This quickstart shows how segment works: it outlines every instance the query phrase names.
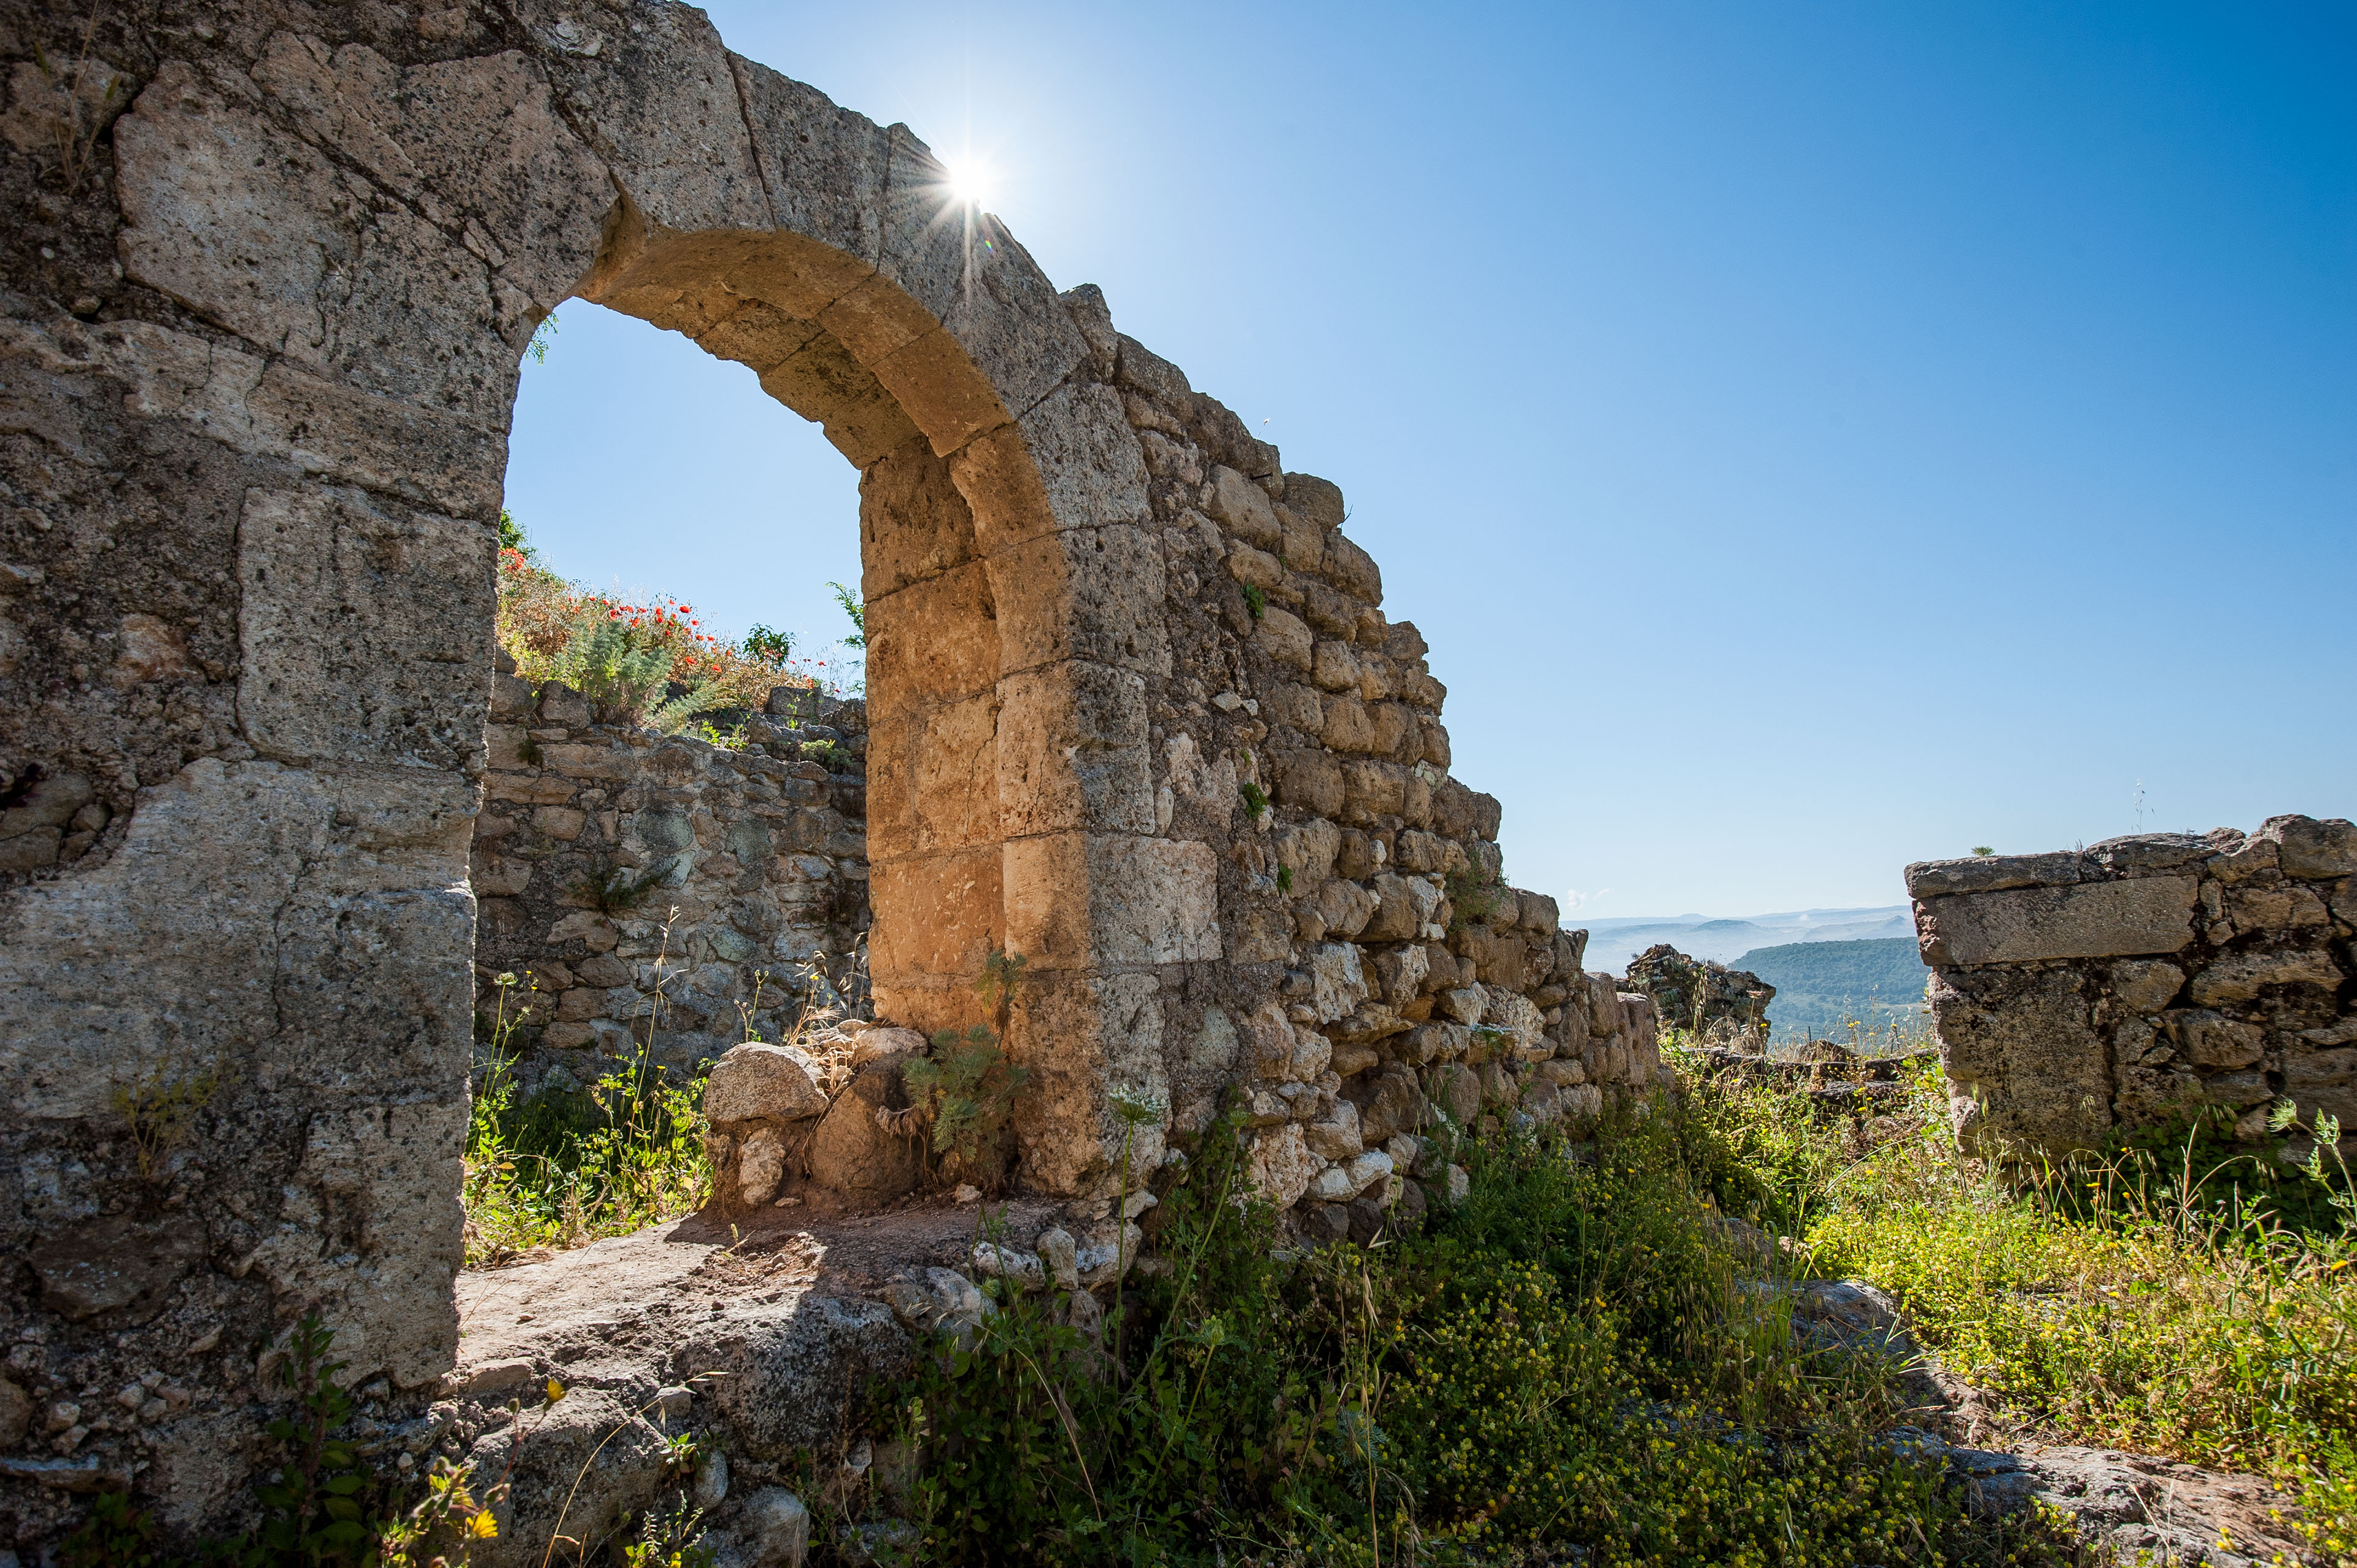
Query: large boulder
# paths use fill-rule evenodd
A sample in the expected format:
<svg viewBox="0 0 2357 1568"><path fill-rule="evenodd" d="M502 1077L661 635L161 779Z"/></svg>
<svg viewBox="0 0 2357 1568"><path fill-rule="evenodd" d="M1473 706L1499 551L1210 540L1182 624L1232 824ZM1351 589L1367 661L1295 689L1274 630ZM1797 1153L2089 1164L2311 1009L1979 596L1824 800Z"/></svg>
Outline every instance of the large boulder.
<svg viewBox="0 0 2357 1568"><path fill-rule="evenodd" d="M903 1128L893 1113L909 1108L902 1075L907 1055L877 1056L857 1069L848 1088L827 1109L810 1143L805 1167L811 1179L855 1206L875 1206L895 1200L914 1188L923 1176L922 1131L913 1126Z"/></svg>
<svg viewBox="0 0 2357 1568"><path fill-rule="evenodd" d="M716 1062L705 1087L703 1107L706 1121L716 1129L751 1122L791 1122L821 1114L827 1107L827 1097L818 1083L817 1065L805 1052L792 1046L749 1042L732 1047Z"/></svg>

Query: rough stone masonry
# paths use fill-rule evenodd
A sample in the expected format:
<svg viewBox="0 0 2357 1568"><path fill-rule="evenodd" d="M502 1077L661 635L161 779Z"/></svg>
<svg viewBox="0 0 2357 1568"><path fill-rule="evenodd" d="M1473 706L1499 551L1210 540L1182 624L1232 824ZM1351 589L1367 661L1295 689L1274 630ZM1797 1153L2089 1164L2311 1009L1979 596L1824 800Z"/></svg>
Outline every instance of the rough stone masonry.
<svg viewBox="0 0 2357 1568"><path fill-rule="evenodd" d="M1339 489L1297 473L1168 363L1119 333L1093 288L1059 294L1003 229L952 205L924 145L725 49L701 12L656 0L327 5L280 0L69 9L0 0L0 1054L5 1054L8 1369L0 1384L0 1500L20 1541L49 1541L91 1489L132 1480L178 1533L235 1515L292 1320L314 1308L330 1322L370 1422L421 1399L451 1364L478 899L532 899L468 880L490 757L494 533L520 352L549 309L579 296L688 335L812 420L857 468L871 676L866 771L870 965L877 1015L924 1031L981 1021L972 981L994 948L1024 953L1032 976L1008 1046L1033 1074L1017 1130L1023 1185L1077 1201L1114 1181L1115 1087L1166 1107L1138 1159L1200 1126L1231 1084L1249 1098L1261 1180L1312 1226L1394 1187L1393 1140L1428 1116L1580 1112L1654 1075L1650 1004L1586 973L1551 901L1502 886L1497 802L1457 782L1421 637L1384 616L1378 568L1345 532ZM664 874L691 893L722 873L789 881L751 840L705 844L692 820ZM622 809L576 782L528 822L545 840Z"/></svg>
<svg viewBox="0 0 2357 1568"><path fill-rule="evenodd" d="M2357 1135L2357 983L2350 940L2357 927L2357 829L2345 820L2272 817L2256 832L2159 833L2115 838L2080 851L1919 863L1906 871L1960 1133L1968 1147L2004 1158L2096 1147L2115 1129L2161 1123L2219 1106L2235 1113L2240 1135L2263 1136L2270 1104L2289 1098L2305 1125L2328 1112Z"/></svg>

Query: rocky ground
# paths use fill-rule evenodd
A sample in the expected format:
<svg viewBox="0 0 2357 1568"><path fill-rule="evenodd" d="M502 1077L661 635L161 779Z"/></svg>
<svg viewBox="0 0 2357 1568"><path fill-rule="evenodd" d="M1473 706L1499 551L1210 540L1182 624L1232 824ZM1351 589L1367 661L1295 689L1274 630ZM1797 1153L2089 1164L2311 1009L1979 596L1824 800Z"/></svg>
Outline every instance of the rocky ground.
<svg viewBox="0 0 2357 1568"><path fill-rule="evenodd" d="M910 1456L854 1432L868 1381L907 1376L921 1344L969 1330L986 1309L974 1279L995 1272L1039 1286L1072 1267L1055 1209L1021 1203L989 1207L931 1197L866 1217L802 1217L781 1210L738 1227L692 1218L532 1262L461 1277L461 1356L440 1403L404 1440L414 1464L434 1449L472 1459L479 1486L506 1481L499 1540L476 1557L483 1568L539 1563L553 1534L589 1542L621 1527L676 1484L701 1508L722 1568L801 1563L811 1535L811 1514L878 1488L887 1499L910 1477ZM1770 1280L1753 1288L1792 1297L1795 1331L1830 1344L1877 1348L1900 1361L1917 1410L1887 1441L1942 1459L1989 1510L2014 1513L2041 1503L2075 1518L2083 1536L2119 1556L2239 1568L2298 1556L2286 1522L2293 1499L2256 1479L2116 1451L2034 1444L1914 1344L1890 1299L1863 1283ZM1775 1245L1756 1232L1733 1239L1771 1257ZM1098 1298L1081 1291L1077 1309L1092 1316Z"/></svg>
<svg viewBox="0 0 2357 1568"><path fill-rule="evenodd" d="M788 1210L737 1227L693 1217L529 1263L460 1277L460 1360L428 1418L408 1439L414 1464L432 1448L472 1459L480 1487L505 1479L510 1494L495 1507L500 1536L475 1559L480 1568L539 1563L552 1534L593 1541L646 1507L685 1470L724 1568L798 1563L816 1494L869 1469L875 1448L855 1441L850 1426L872 1379L906 1376L921 1336L979 1319L983 1304L971 1280L983 1207L934 1197L869 1216L798 1221ZM1026 1255L1050 1227L1050 1210L1017 1203L988 1208L990 1232ZM674 1445L683 1433L694 1439L695 1457L683 1466Z"/></svg>

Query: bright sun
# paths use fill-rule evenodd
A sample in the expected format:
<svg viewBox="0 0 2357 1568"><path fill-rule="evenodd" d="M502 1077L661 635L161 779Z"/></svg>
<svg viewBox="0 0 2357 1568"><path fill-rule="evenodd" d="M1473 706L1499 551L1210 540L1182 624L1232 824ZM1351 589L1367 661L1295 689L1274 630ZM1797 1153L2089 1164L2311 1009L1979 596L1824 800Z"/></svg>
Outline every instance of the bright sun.
<svg viewBox="0 0 2357 1568"><path fill-rule="evenodd" d="M980 207L989 199L993 183L989 167L978 157L967 156L944 160L943 165L947 177L947 185L953 198L961 203Z"/></svg>

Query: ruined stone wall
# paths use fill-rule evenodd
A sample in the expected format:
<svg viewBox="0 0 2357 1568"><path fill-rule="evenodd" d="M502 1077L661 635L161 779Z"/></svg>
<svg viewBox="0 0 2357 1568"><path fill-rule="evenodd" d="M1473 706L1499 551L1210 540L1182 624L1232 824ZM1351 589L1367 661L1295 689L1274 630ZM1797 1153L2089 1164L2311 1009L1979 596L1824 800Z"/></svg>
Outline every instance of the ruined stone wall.
<svg viewBox="0 0 2357 1568"><path fill-rule="evenodd" d="M1921 863L1906 871L1960 1133L1968 1146L1994 1155L2096 1147L2115 1130L2172 1121L2205 1107L2225 1108L2244 1138L2263 1137L2269 1103L2292 1099L2304 1123L2328 1111L2357 1133L2357 968L2350 944L2357 927L2357 829L2345 820L2272 817L2255 833L2135 834L2075 851Z"/></svg>
<svg viewBox="0 0 2357 1568"><path fill-rule="evenodd" d="M1218 933L1231 973L1226 986L1178 985L1159 1074L1141 1088L1168 1099L1177 1133L1199 1131L1232 1083L1247 1096L1262 1185L1310 1231L1336 1234L1403 1189L1395 1176L1449 1179L1420 1138L1438 1118L1468 1129L1494 1115L1593 1116L1608 1087L1651 1086L1659 1069L1651 1003L1580 969L1585 933L1561 931L1555 900L1504 885L1498 802L1450 777L1444 697L1415 625L1385 618L1381 569L1344 531L1344 497L1330 481L1282 469L1278 456L1172 365L1114 329L1092 289L1068 296L1145 457L1145 550L1158 558L1170 674L1154 682L1144 716L1154 831L1209 846L1218 869Z"/></svg>
<svg viewBox="0 0 2357 1568"><path fill-rule="evenodd" d="M1149 1163L1241 1082L1254 1110L1264 1179L1316 1227L1389 1194L1422 1112L1547 1115L1653 1078L1649 1006L1584 973L1550 902L1501 888L1497 804L1454 781L1421 639L1381 614L1381 583L1328 483L1296 474L1168 364L1117 334L1093 289L1059 294L1003 227L951 203L930 150L725 48L700 11L659 0L403 7L251 0L89 14L0 0L0 1058L15 1093L0 1113L8 1370L0 1388L0 1503L19 1542L51 1541L91 1488L133 1478L178 1537L238 1516L290 1324L318 1311L373 1423L416 1408L452 1362L475 959L550 942L563 878L593 851L671 855L683 807L696 856L675 892L717 906L720 881L757 875L727 838L805 777L678 746L587 737L553 713L492 714L495 531L520 353L564 299L595 299L747 365L861 469L862 573L869 605L868 955L877 1014L926 1031L980 1020L973 980L994 948L1030 961L1008 1047L1033 1074L1017 1118L1018 1181L1078 1205L1107 1202L1123 1135L1106 1097L1133 1089L1167 1108L1133 1154ZM553 776L511 749L514 728L565 729ZM473 855L485 794L554 778L565 800L493 798ZM576 983L591 966L587 936L555 954ZM629 778L567 777L601 752ZM592 972L576 1012L613 1005ZM694 925L724 966L721 921Z"/></svg>
<svg viewBox="0 0 2357 1568"><path fill-rule="evenodd" d="M525 1094L593 1082L612 1059L644 1048L674 1074L692 1074L745 1036L787 1038L806 1009L845 1015L866 1002L863 942L869 927L864 797L865 703L824 703L825 718L789 724L751 716L740 749L629 727L593 725L587 703L559 683L536 689L503 671L493 681L484 808L476 822L470 877L479 908L475 961L479 1039L502 1016L517 1086ZM621 897L601 910L593 889L619 886Z"/></svg>

